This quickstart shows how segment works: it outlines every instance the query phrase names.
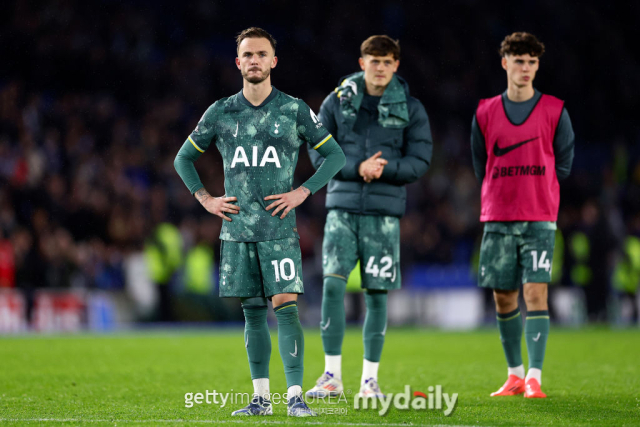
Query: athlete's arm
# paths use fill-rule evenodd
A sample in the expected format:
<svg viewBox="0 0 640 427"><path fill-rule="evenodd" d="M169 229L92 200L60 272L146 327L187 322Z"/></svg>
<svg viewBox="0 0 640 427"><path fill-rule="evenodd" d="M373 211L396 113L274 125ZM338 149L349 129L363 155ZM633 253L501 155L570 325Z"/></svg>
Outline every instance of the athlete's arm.
<svg viewBox="0 0 640 427"><path fill-rule="evenodd" d="M275 207L278 207L272 212L272 216L274 216L283 209L285 209L280 217L282 219L293 209L300 205L309 195L313 194L328 183L331 178L345 165L345 157L342 150L332 136L328 135L325 139L317 144L314 149L324 160L316 172L304 183L297 189L287 193L268 196L263 200L276 200L265 208L268 211Z"/></svg>
<svg viewBox="0 0 640 427"><path fill-rule="evenodd" d="M195 197L207 211L227 221L231 222L232 220L223 213L237 214L240 208L228 202L238 201L236 197L213 197L208 193L204 187L195 192Z"/></svg>
<svg viewBox="0 0 640 427"><path fill-rule="evenodd" d="M345 157L341 148L324 126L321 121L305 103L300 101L296 119L296 126L299 138L310 145L311 149L324 159L313 176L308 179L300 188L287 193L268 196L263 200L276 200L265 208L268 211L273 208L272 217L284 209L280 219L284 218L291 210L298 206L310 195L315 193L342 169L345 164Z"/></svg>
<svg viewBox="0 0 640 427"><path fill-rule="evenodd" d="M339 99L334 92L331 92L322 103L318 117L320 121L331 135L336 135L338 130L335 113L339 108ZM362 181L362 177L359 173L359 167L362 162L366 160L365 155L359 156L349 155L345 160L345 164L341 170L333 176L334 179L344 181ZM317 169L323 164L322 154L311 146L308 149L313 166Z"/></svg>
<svg viewBox="0 0 640 427"><path fill-rule="evenodd" d="M279 219L284 219L291 210L302 204L311 193L309 189L303 186L301 186L294 190L286 193L267 196L263 200L276 200L265 208L268 211L277 206L271 215L274 216L284 209Z"/></svg>
<svg viewBox="0 0 640 427"><path fill-rule="evenodd" d="M389 163L385 165L379 180L396 185L404 185L417 181L428 169L431 161L433 144L428 115L420 102L410 97L408 101L410 124L404 129L403 140L404 138L403 153L403 157L396 159L387 159Z"/></svg>
<svg viewBox="0 0 640 427"><path fill-rule="evenodd" d="M331 135L328 135L326 141L313 150L317 153L324 159L314 175L313 175L302 185L311 191L311 194L315 194L318 190L326 185L344 166L346 162L346 158L342 150L339 145Z"/></svg>
<svg viewBox="0 0 640 427"><path fill-rule="evenodd" d="M222 197L216 198L211 196L204 187L195 168L194 163L202 153L194 147L188 138L179 151L174 161L174 166L177 172L189 190L207 211L228 221L232 220L223 213L237 214L240 208L228 202L237 201L236 197Z"/></svg>
<svg viewBox="0 0 640 427"><path fill-rule="evenodd" d="M238 200L234 197L228 197L214 198L207 192L203 185L195 168L194 163L209 146L215 135L212 124L213 114L213 104L205 113L194 130L181 147L174 161L174 166L177 172L189 190L207 211L228 221L232 221L222 212L231 213L238 213L239 209L238 207L229 203L229 202Z"/></svg>
<svg viewBox="0 0 640 427"><path fill-rule="evenodd" d="M316 117L312 110L304 102L300 101L297 113L296 124L297 133L301 140L306 142L312 150L324 159L317 167L317 171L303 185L313 194L328 183L344 166L346 161L344 153L332 135L319 117ZM335 120L329 119L329 127L335 130ZM323 105L327 103L326 99Z"/></svg>
<svg viewBox="0 0 640 427"><path fill-rule="evenodd" d="M557 178L560 181L568 177L570 173L574 156L575 135L573 131L571 122L566 108L564 107L557 127L553 145L555 158L555 166Z"/></svg>
<svg viewBox="0 0 640 427"><path fill-rule="evenodd" d="M484 137L479 127L475 114L474 114L471 127L471 145L472 161L475 174L481 184L486 172L486 164L488 159Z"/></svg>
<svg viewBox="0 0 640 427"><path fill-rule="evenodd" d="M187 139L179 151L174 161L174 166L177 172L193 196L196 192L196 191L204 187L195 168L194 163L200 156L202 153L194 147L189 139Z"/></svg>

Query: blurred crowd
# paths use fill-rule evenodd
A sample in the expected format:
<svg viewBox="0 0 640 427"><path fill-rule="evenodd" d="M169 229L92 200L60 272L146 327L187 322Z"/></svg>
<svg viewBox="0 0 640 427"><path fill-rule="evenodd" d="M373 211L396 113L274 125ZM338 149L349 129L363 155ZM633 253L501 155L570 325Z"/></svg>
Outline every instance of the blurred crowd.
<svg viewBox="0 0 640 427"><path fill-rule="evenodd" d="M200 1L14 1L4 5L0 28L0 198L0 285L22 288L125 288L124 262L128 255L144 251L159 224L170 223L178 228L185 251L204 241L217 252L220 222L206 213L188 191L173 169L174 156L207 107L217 99L240 91L242 81L235 64L235 34L247 26L260 25L276 36L280 61L271 78L277 88L305 100L315 111L341 77L357 70L360 42L372 34L386 33L401 40L402 56L399 72L430 115L435 153L428 175L409 187L407 215L402 220L403 265L469 263L476 250L482 230L479 218L479 185L471 167L469 143L470 121L478 99L498 94L507 87L497 52L500 41L513 30L533 31L547 45L535 87L566 100L576 135L576 154L572 176L563 183L559 224L565 239L562 284L591 286L596 301L607 296L620 262L635 257L627 248L629 236L640 237L640 127L634 112L639 110L640 62L633 40L640 4L606 5L590 0L577 8L561 2L545 1L495 6L473 0L411 5L394 1L346 2L261 1L257 3ZM307 261L319 260L325 211L323 191L297 209L303 256ZM222 167L218 152L212 148L195 164L210 194L223 195ZM304 152L295 175L299 183L314 172ZM573 237L586 238L589 254L575 254L585 243ZM594 320L604 315L604 307L595 307ZM590 270L586 276L574 272L584 264Z"/></svg>

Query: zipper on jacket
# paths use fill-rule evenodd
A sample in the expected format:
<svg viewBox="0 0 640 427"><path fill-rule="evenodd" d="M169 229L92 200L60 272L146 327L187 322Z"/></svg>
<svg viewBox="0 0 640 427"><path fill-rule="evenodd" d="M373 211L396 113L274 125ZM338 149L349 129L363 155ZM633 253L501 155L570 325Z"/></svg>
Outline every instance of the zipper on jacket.
<svg viewBox="0 0 640 427"><path fill-rule="evenodd" d="M360 200L360 214L364 214L364 204L365 194L366 185L367 183L363 181ZM369 153L370 133L370 126L367 126L367 130L365 142L365 159L369 157Z"/></svg>

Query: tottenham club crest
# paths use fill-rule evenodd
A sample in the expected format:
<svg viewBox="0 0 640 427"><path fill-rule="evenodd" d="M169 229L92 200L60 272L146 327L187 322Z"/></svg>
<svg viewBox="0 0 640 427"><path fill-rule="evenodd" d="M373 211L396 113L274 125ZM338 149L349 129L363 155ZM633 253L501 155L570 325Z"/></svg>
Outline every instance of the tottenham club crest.
<svg viewBox="0 0 640 427"><path fill-rule="evenodd" d="M279 138L283 136L289 128L288 121L285 116L281 116L271 124L270 127L269 133L272 137Z"/></svg>

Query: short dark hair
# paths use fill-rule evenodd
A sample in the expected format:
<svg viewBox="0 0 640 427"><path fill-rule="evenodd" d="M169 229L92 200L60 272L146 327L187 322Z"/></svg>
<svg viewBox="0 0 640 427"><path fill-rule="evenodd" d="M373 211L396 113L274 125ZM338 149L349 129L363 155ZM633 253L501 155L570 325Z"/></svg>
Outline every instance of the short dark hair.
<svg viewBox="0 0 640 427"><path fill-rule="evenodd" d="M395 40L386 35L373 35L366 39L361 45L360 49L362 58L366 55L383 56L391 54L395 60L400 60L400 45L398 40Z"/></svg>
<svg viewBox="0 0 640 427"><path fill-rule="evenodd" d="M251 27L244 30L238 34L236 38L237 46L237 50L239 50L239 47L242 41L247 38L266 38L270 43L273 49L275 55L276 45L276 41L274 37L264 29L257 27Z"/></svg>
<svg viewBox="0 0 640 427"><path fill-rule="evenodd" d="M505 38L502 42L499 52L502 57L509 55L523 55L528 54L534 57L541 57L545 51L545 46L532 34L525 32L515 32L505 37Z"/></svg>

